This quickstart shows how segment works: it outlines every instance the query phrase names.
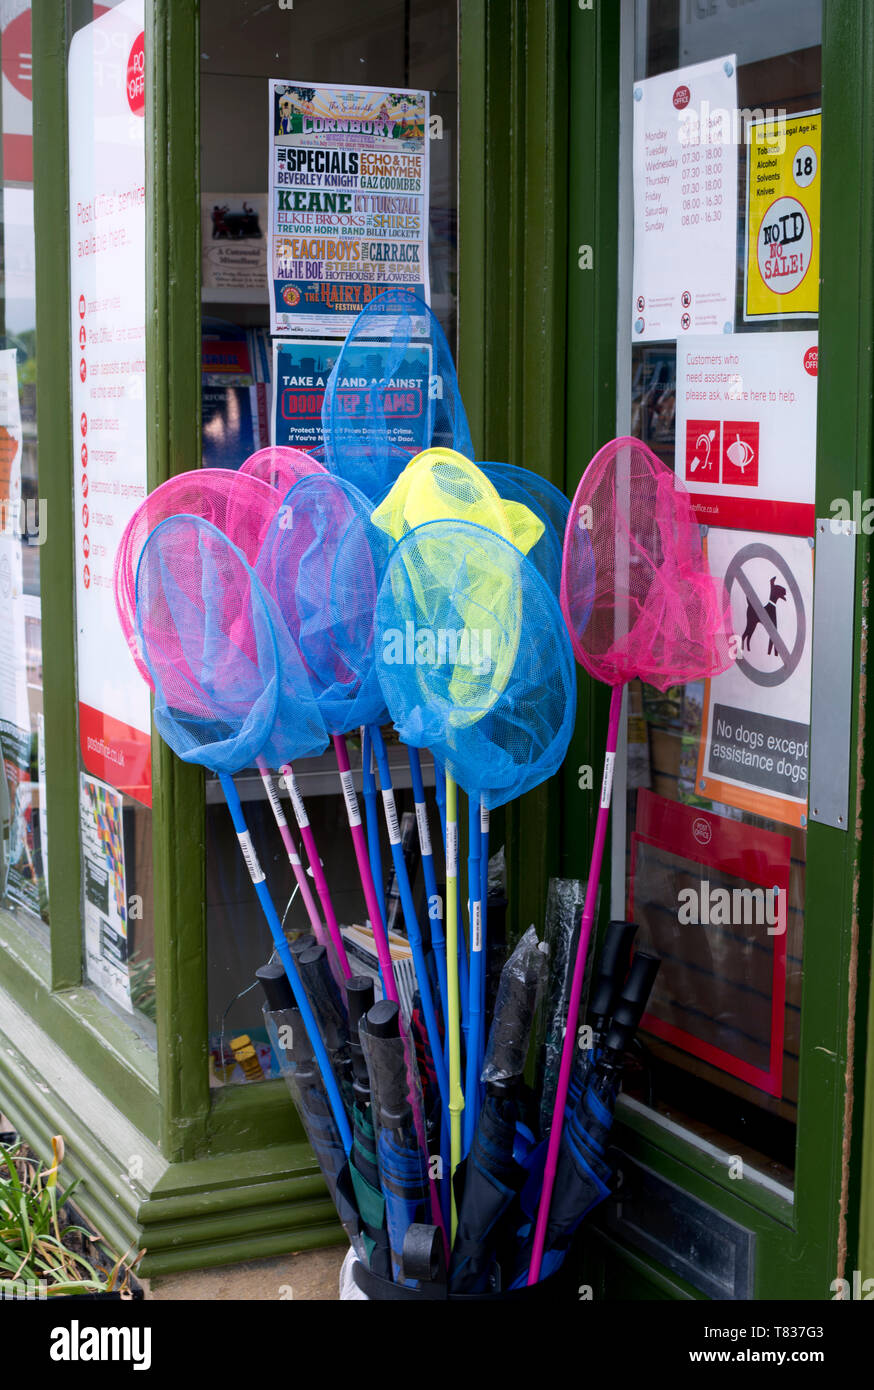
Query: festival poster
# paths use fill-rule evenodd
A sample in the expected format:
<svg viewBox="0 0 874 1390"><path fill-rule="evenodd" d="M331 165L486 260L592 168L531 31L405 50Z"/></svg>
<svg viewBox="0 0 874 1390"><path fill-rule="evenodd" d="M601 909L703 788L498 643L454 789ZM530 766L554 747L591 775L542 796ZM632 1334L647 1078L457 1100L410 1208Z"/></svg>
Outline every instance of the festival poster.
<svg viewBox="0 0 874 1390"><path fill-rule="evenodd" d="M80 820L84 897L84 929L87 978L117 1003L132 1011L128 965L128 926L123 821L123 798L111 786L80 772Z"/></svg>
<svg viewBox="0 0 874 1390"><path fill-rule="evenodd" d="M359 312L386 287L402 287L430 303L428 256L429 192L429 92L321 85L273 80L269 81L270 167L268 255L272 334L299 337L345 337Z"/></svg>
<svg viewBox="0 0 874 1390"><path fill-rule="evenodd" d="M731 54L710 61L667 72L633 84L633 160L634 236L632 341L679 340L690 335L733 332L735 307L738 136L736 58Z"/></svg>
<svg viewBox="0 0 874 1390"><path fill-rule="evenodd" d="M343 344L310 340L274 341L273 444L308 449L319 447L323 443L321 416L324 393ZM431 358L429 345L409 346L389 381L381 390L390 445L418 453L422 433L420 421L428 410ZM337 384L337 402L352 430L356 430L359 419L362 440L366 435L370 397L368 390L372 379L368 372L368 344L345 349L343 378Z"/></svg>
<svg viewBox="0 0 874 1390"><path fill-rule="evenodd" d="M819 300L820 181L822 118L820 110L750 123L748 138L746 231L744 321L817 317Z"/></svg>

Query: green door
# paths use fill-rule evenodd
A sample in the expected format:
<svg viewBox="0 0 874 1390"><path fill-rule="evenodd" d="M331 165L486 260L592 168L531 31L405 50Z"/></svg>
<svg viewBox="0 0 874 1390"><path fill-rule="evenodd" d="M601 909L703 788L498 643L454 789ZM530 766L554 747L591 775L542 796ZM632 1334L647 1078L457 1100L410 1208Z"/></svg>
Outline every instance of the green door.
<svg viewBox="0 0 874 1390"><path fill-rule="evenodd" d="M635 681L627 688L613 802L610 872L602 892L602 917L634 915L640 941L664 962L619 1111L616 1139L620 1187L587 1241L583 1276L603 1298L827 1299L851 1295L858 1256L861 1095L870 921L870 873L858 874L864 859L864 706L860 701L870 459L870 121L874 12L858 0L767 0L745 7L722 0L626 0L619 6L571 7L567 488L570 496L590 455L614 434L640 438L682 480L692 499L713 574L723 580L731 609L735 660L724 674L660 691ZM585 875L608 692L585 682L582 750L595 774L566 779L563 854L567 872Z"/></svg>

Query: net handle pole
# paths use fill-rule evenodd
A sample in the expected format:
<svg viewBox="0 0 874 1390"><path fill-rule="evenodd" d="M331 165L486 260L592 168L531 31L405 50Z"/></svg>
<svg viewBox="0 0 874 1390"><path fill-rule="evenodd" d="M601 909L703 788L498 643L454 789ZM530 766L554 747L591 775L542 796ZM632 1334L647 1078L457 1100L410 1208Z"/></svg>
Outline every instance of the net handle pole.
<svg viewBox="0 0 874 1390"><path fill-rule="evenodd" d="M483 972L482 908L481 901L481 836L479 800L468 796L468 871L470 956L468 1017L469 1025L467 1044L463 1152L468 1154L473 1141L475 1125L479 1110L478 1098L481 1066L481 1042L484 1031L481 1005Z"/></svg>
<svg viewBox="0 0 874 1390"><path fill-rule="evenodd" d="M463 932L458 932L457 957L461 978L461 1024L463 1035L467 1039L468 1027L467 1009L468 1001L467 976L467 958L464 943ZM447 836L446 827L446 775L443 764L435 757L435 775L436 797L440 818L442 835L445 853ZM460 912L460 883L456 879L456 913ZM446 919L448 922L448 904L449 894L447 885L446 900ZM448 1034L446 1051L448 1056Z"/></svg>
<svg viewBox="0 0 874 1390"><path fill-rule="evenodd" d="M238 793L232 778L227 773L220 773L219 778L255 891L272 936L276 951L285 970L314 1053L345 1152L350 1155L352 1147L352 1134L337 1082L308 998L303 986L277 913L266 885L266 881L254 851Z"/></svg>
<svg viewBox="0 0 874 1390"><path fill-rule="evenodd" d="M279 831L314 934L319 944L328 946L323 923L317 908L289 827L277 795L268 767L259 754L256 760L257 765L274 818Z"/></svg>
<svg viewBox="0 0 874 1390"><path fill-rule="evenodd" d="M409 745L407 749L417 822L419 843L425 884L432 948L435 959L440 992L442 1016L446 1020L448 1008L445 938L443 923L443 906L438 890L427 813L427 806L419 752L418 748Z"/></svg>
<svg viewBox="0 0 874 1390"><path fill-rule="evenodd" d="M604 768L592 854L576 954L549 1139L541 1194L538 1209L528 1282L531 1286L539 1281L550 1208L564 1123L564 1115L577 1038L577 1027L586 960L595 914L603 854L609 820L615 758L624 685L619 684L612 687Z"/></svg>
<svg viewBox="0 0 874 1390"><path fill-rule="evenodd" d="M487 984L488 976L488 945L487 922L489 844L490 820L490 810L480 801L480 844L482 936L483 965L480 997L482 1020L481 1044L480 1049L481 1063L484 1058Z"/></svg>
<svg viewBox="0 0 874 1390"><path fill-rule="evenodd" d="M372 762L372 742L369 729L363 725L361 730L362 748L362 780L366 819L366 829L369 857L373 879L381 909L382 919L387 922L383 869L381 856L377 807L376 784Z"/></svg>
<svg viewBox="0 0 874 1390"><path fill-rule="evenodd" d="M461 1081L461 1021L459 991L458 930L458 854L457 785L447 770L446 777L446 886L447 908L446 936L448 999L448 1012L450 1112L451 1208L451 1236L454 1243L457 1226L457 1212L453 1179L462 1156L462 1112L465 1104Z"/></svg>
<svg viewBox="0 0 874 1390"><path fill-rule="evenodd" d="M377 763L392 857L401 900L403 915L415 967L429 1045L436 1076L442 1109L448 1112L449 1100L449 1089L446 1069L443 1057L439 1028L431 990L420 927L416 913L399 827L388 757L380 729L374 725L370 732Z"/></svg>
<svg viewBox="0 0 874 1390"><path fill-rule="evenodd" d="M299 831L306 851L322 910L339 967L344 980L351 978L352 972L348 959L322 864L304 802L291 765L286 763L280 770L282 783L289 792Z"/></svg>
<svg viewBox="0 0 874 1390"><path fill-rule="evenodd" d="M377 952L384 995L388 999L399 1004L400 1000L394 975L385 923L382 917L371 870L366 840L363 829L344 736L335 734L332 740L339 772L358 869Z"/></svg>

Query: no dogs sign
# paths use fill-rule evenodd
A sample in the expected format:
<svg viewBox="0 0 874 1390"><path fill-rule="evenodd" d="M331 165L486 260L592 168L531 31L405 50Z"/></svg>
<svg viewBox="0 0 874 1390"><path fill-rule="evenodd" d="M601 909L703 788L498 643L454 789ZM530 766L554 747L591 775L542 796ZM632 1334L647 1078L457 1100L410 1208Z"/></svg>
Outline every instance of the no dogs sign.
<svg viewBox="0 0 874 1390"><path fill-rule="evenodd" d="M725 583L730 600L737 658L729 669L706 684L696 789L700 796L793 825L800 825L807 809L810 728L811 632L813 553L807 538L711 529L706 542L711 572Z"/></svg>

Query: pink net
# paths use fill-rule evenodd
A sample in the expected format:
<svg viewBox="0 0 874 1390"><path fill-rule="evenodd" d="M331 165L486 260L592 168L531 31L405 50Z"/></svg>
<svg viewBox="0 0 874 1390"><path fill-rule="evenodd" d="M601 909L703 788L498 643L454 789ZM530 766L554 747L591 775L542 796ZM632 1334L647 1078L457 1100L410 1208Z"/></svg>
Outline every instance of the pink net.
<svg viewBox="0 0 874 1390"><path fill-rule="evenodd" d="M137 566L148 535L160 523L172 515L191 514L208 521L222 531L243 554L249 563L254 563L270 525L281 504L283 494L258 478L227 469L198 469L175 476L161 485L140 504L125 528L115 559L114 576L115 601L121 627L140 673L151 687L153 682L139 650L135 623Z"/></svg>
<svg viewBox="0 0 874 1390"><path fill-rule="evenodd" d="M307 452L285 446L271 446L255 452L246 459L239 470L240 474L257 477L277 490L283 497L302 477L327 471L324 465Z"/></svg>
<svg viewBox="0 0 874 1390"><path fill-rule="evenodd" d="M628 437L611 441L597 453L583 475L572 504L565 537L560 601L578 661L596 678L611 686L637 678L660 689L717 674L731 665L731 612L724 585L710 576L689 497L679 479L639 441Z"/></svg>

